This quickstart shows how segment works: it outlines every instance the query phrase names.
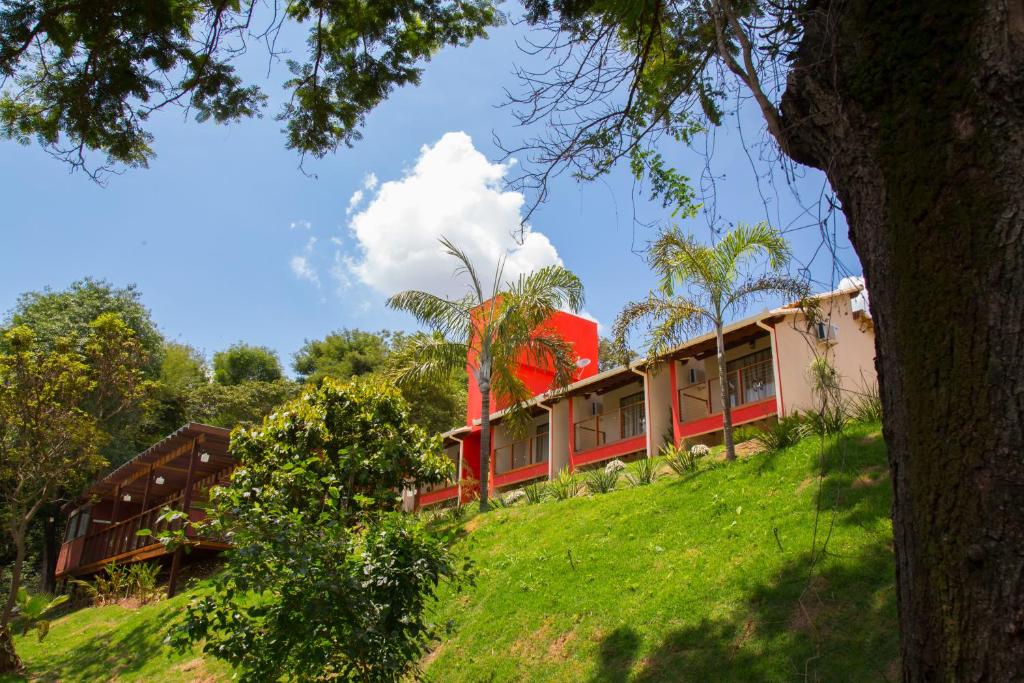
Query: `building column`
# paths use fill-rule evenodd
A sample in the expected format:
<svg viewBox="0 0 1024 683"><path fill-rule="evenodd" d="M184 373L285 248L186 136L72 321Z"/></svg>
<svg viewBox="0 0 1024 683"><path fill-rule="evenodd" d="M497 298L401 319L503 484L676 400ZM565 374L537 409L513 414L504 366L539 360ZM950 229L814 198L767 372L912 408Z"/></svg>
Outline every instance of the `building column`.
<svg viewBox="0 0 1024 683"><path fill-rule="evenodd" d="M189 510L191 505L192 491L200 441L196 438L191 449L187 476L182 503L182 511L186 514L185 523L189 522ZM179 546L175 551L173 556L168 585L168 598L174 597L176 590L176 585L182 559L183 547Z"/></svg>

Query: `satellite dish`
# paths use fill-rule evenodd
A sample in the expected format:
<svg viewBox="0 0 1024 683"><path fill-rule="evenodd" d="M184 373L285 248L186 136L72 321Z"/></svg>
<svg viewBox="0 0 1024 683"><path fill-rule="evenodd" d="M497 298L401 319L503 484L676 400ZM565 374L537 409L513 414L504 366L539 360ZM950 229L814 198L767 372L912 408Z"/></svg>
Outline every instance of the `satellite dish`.
<svg viewBox="0 0 1024 683"><path fill-rule="evenodd" d="M576 367L581 369L587 367L591 363L591 359L587 358L580 358L575 363Z"/></svg>

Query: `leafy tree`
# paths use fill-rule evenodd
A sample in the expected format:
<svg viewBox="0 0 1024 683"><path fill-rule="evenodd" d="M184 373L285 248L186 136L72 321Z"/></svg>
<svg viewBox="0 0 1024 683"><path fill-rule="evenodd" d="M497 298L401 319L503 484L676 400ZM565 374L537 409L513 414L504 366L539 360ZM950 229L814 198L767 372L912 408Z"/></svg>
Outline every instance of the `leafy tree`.
<svg viewBox="0 0 1024 683"><path fill-rule="evenodd" d="M316 382L327 376L343 380L361 376L388 374L406 363L408 355L414 352L421 333L410 336L403 333L384 330L378 333L346 329L330 334L322 340L307 340L303 347L296 353L293 366L301 380ZM441 432L456 426L465 415L467 378L464 371L442 379L431 381L409 381L399 387L410 406L410 420L432 432Z"/></svg>
<svg viewBox="0 0 1024 683"><path fill-rule="evenodd" d="M389 351L388 344L390 333L384 331L380 333L367 332L355 329L344 329L327 335L323 340L307 340L295 355L293 366L301 381L318 381L322 378L328 376L340 379L347 379L380 371L384 367Z"/></svg>
<svg viewBox="0 0 1024 683"><path fill-rule="evenodd" d="M423 614L440 581L455 578L460 574L446 543L426 533L413 518L398 511L399 493L404 486L438 482L450 475L451 465L443 455L440 442L409 422L408 408L395 387L378 381L358 380L346 384L327 378L256 427L234 431L230 448L240 464L228 486L216 489L212 497L214 533L230 533L234 546L210 594L192 602L181 625L171 637L183 649L199 643L205 652L239 667L242 681L315 680L398 681L404 678L423 654L432 631Z"/></svg>
<svg viewBox="0 0 1024 683"><path fill-rule="evenodd" d="M114 314L131 329L137 342L132 346L145 360L141 367L147 379L154 380L159 377L163 360L163 338L135 286L117 287L104 280L85 277L62 290L45 289L21 294L5 322L4 329L25 325L32 329L37 343L43 349L63 349L67 347L82 352L92 336L92 323L103 314ZM148 444L152 434L147 428L152 421L149 409L160 406L159 397L155 403L139 402L128 404L117 402L115 406L104 405L102 400L91 402L87 408L100 422L100 428L108 435L101 453L112 465L119 465ZM37 517L36 528L31 529L29 545L30 554L39 558L42 591L51 592L56 588L54 575L59 544L58 510L55 503L47 506Z"/></svg>
<svg viewBox="0 0 1024 683"><path fill-rule="evenodd" d="M165 342L164 346L159 378L160 384L172 392L186 392L209 382L209 369L203 355L196 349L186 344L174 342Z"/></svg>
<svg viewBox="0 0 1024 683"><path fill-rule="evenodd" d="M710 246L703 245L674 227L664 231L650 249L649 257L651 265L659 279L659 287L644 300L628 304L617 319L614 326L617 343L624 344L630 328L645 320L649 328L648 355L653 360L692 334L711 326L716 334L726 459L734 460L736 456L733 439L732 414L727 377L723 328L730 318L753 300L775 294L798 297L807 290L802 283L782 274L790 259L789 246L780 232L763 222L752 226L741 224ZM769 275L751 275L754 259L760 256L767 260Z"/></svg>
<svg viewBox="0 0 1024 683"><path fill-rule="evenodd" d="M358 139L365 114L386 98L394 87L419 82L423 62L443 46L465 44L499 21L497 10L487 0L396 0L384 3L318 3L311 0L264 4L252 2L221 3L210 0L168 0L142 4L118 0L112 5L29 0L0 6L0 74L13 83L0 98L0 133L26 144L32 137L57 156L77 167L85 167L87 151L105 153L108 165L146 166L154 154L146 122L151 112L170 106L187 107L199 121L227 122L261 114L266 98L257 86L244 83L231 62L257 35L271 45L285 22L301 26L309 33L306 55L294 53L287 63L292 76L283 84L290 93L277 118L285 122L288 148L319 156Z"/></svg>
<svg viewBox="0 0 1024 683"><path fill-rule="evenodd" d="M464 423L468 398L467 393L469 380L464 366L444 376L429 378L408 378L398 386L410 408L410 420L433 433L443 432ZM390 339L391 350L383 371L384 375L391 376L414 363L417 350L430 343L425 333L418 332L411 335L392 333Z"/></svg>
<svg viewBox="0 0 1024 683"><path fill-rule="evenodd" d="M498 269L491 289L486 289L469 257L447 239L441 239L446 252L460 262L459 271L470 280L470 291L463 299L453 300L425 292L409 290L395 295L388 300L389 307L410 312L419 322L428 326L435 334L411 338L407 351L408 363L394 372L400 382L432 381L459 373L468 364L481 395L480 508L487 509L490 433L491 395L511 408L508 420L513 431L523 428L526 416L522 406L533 396L518 375L519 359L525 355L539 366L553 368L555 388L571 383L576 357L571 345L545 323L552 314L565 308L578 312L583 304L583 286L574 274L561 266L549 266L509 282L503 282L502 267Z"/></svg>
<svg viewBox="0 0 1024 683"><path fill-rule="evenodd" d="M31 328L20 324L4 334L4 352L0 353L0 521L16 552L11 569L11 583L0 619L0 672L21 668L10 637L9 629L20 586L29 526L43 507L61 496L62 492L80 487L106 463L99 451L106 437L100 428L100 419L89 408L99 403L111 410L137 402L149 388L138 360L144 359L133 331L114 314L103 314L94 322L81 352L67 345L50 350L38 342Z"/></svg>
<svg viewBox="0 0 1024 683"><path fill-rule="evenodd" d="M611 339L604 337L600 337L598 348L598 365L599 371L604 371L630 364L638 355L621 340Z"/></svg>
<svg viewBox="0 0 1024 683"><path fill-rule="evenodd" d="M283 379L272 382L249 381L233 385L225 385L209 383L198 386L184 396L186 421L201 422L230 429L236 426L257 424L278 407L295 397L300 390L300 385L288 380Z"/></svg>
<svg viewBox="0 0 1024 683"><path fill-rule="evenodd" d="M279 360L275 352L267 347L250 345L239 341L227 349L214 354L213 363L214 380L221 385L235 385L251 381L272 382L282 379L283 375Z"/></svg>
<svg viewBox="0 0 1024 683"><path fill-rule="evenodd" d="M1024 225L1024 102L1024 27L1014 4L984 0L949 2L911 0L883 5L862 0L752 1L716 0L522 0L527 24L553 32L543 73L527 74L519 120L545 132L543 137L523 144L537 164L519 180L543 200L550 180L568 167L581 180L599 177L623 158L648 177L655 192L678 203L681 175L652 150L661 139L688 142L699 128L721 124L724 105L749 95L784 160L823 170L837 196L872 293L884 428L893 466L895 539L904 671L909 678L990 676L1012 680L1024 676L1016 630L1003 627L1024 611L1024 594L1009 583L1024 567L1024 510L1015 504L1024 474L1006 471L1006 454L1024 451L1014 387L1024 380L1024 354L1017 353ZM107 4L28 1L4 5L0 19L0 71L19 83L0 100L0 131L25 143L33 137L75 165L83 163L82 150L99 149L115 163L144 164L151 152L143 115L168 104L188 104L203 118L226 120L255 113L259 98L227 65L260 6L198 3L146 4L146 11L114 11ZM408 1L391 3L335 3L315 10L309 2L271 3L267 14L310 26L305 62L296 61L289 108L284 111L291 146L318 154L355 139L364 115L399 85L418 82L420 60L445 44L467 44L501 19L493 2ZM992 482L981 496L958 495L965 480ZM944 401L934 401L937 377Z"/></svg>

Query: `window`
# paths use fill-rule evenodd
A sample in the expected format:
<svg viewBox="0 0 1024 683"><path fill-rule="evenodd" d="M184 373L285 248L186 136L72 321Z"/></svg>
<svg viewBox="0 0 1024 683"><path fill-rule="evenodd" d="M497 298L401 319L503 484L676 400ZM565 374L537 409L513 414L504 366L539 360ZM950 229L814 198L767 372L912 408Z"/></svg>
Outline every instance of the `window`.
<svg viewBox="0 0 1024 683"><path fill-rule="evenodd" d="M536 425L536 431L534 449L534 463L547 462L549 455L549 440L548 436L549 430L549 424L547 422Z"/></svg>
<svg viewBox="0 0 1024 683"><path fill-rule="evenodd" d="M622 438L628 438L644 434L646 430L646 419L643 392L639 392L620 399L620 426Z"/></svg>
<svg viewBox="0 0 1024 683"><path fill-rule="evenodd" d="M727 362L727 373L729 384L729 390L732 406L742 405L766 399L775 395L774 378L771 349L764 349Z"/></svg>

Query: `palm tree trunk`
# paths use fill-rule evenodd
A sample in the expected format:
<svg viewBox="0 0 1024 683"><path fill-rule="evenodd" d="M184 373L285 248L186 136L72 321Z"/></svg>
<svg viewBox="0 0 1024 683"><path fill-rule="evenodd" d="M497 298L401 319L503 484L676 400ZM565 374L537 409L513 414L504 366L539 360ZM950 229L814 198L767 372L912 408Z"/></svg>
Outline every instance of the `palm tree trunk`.
<svg viewBox="0 0 1024 683"><path fill-rule="evenodd" d="M491 435L489 415L490 411L490 388L489 379L480 378L477 383L481 394L481 430L479 464L479 505L481 511L486 511L488 507L488 497Z"/></svg>
<svg viewBox="0 0 1024 683"><path fill-rule="evenodd" d="M717 354L718 368L720 383L723 419L723 428L726 460L733 461L736 457L733 436L731 407L728 387L727 368L723 330L723 325L717 321L716 326Z"/></svg>

